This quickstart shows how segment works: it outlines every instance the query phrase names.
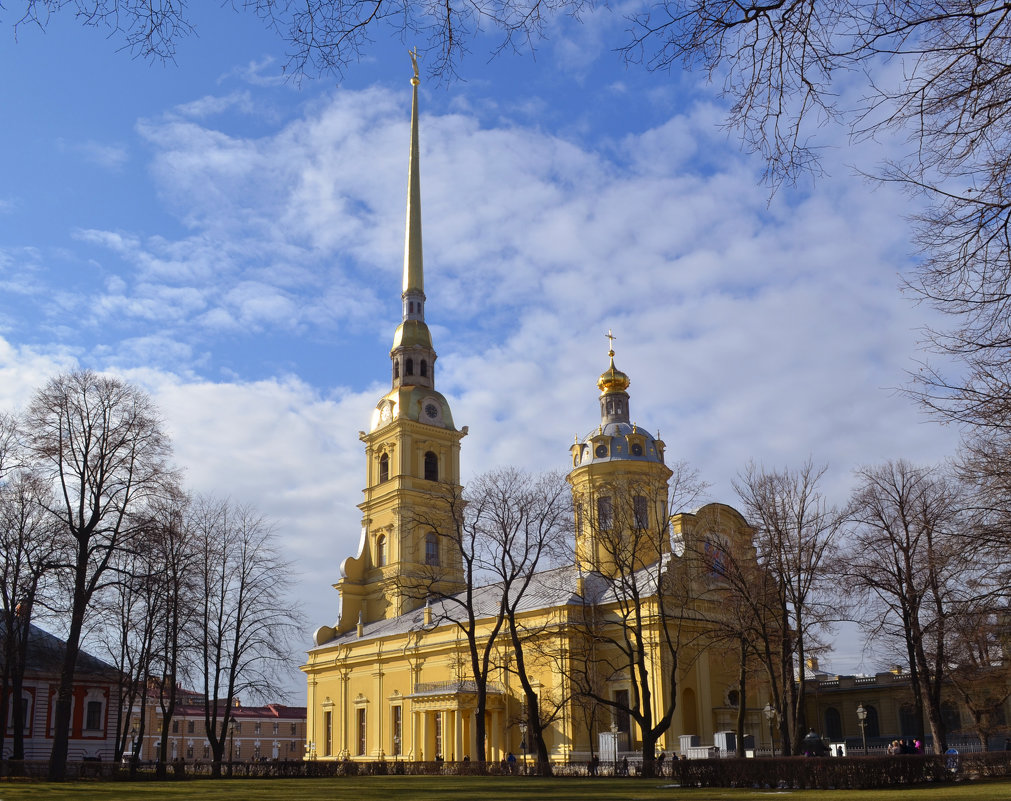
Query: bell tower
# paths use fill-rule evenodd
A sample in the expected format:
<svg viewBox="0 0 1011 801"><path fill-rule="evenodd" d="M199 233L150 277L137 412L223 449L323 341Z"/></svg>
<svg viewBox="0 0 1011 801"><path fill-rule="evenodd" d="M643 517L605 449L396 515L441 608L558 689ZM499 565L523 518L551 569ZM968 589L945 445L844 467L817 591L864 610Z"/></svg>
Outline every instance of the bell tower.
<svg viewBox="0 0 1011 801"><path fill-rule="evenodd" d="M366 455L366 484L361 509L362 525L358 555L344 560L337 584L341 606L338 634L352 630L358 625L395 617L424 605L426 593L453 593L464 588L461 557L446 534L452 531L453 512L460 512L459 451L467 429L456 430L448 400L435 389L435 352L426 320L422 249L418 96L419 77L415 53L411 54L414 68L405 250L401 299L402 320L395 332L391 351L392 387L375 406L368 432L360 432Z"/></svg>
<svg viewBox="0 0 1011 801"><path fill-rule="evenodd" d="M668 482L673 473L664 462L665 443L631 421L628 388L631 382L626 374L615 367L613 343L614 337L609 330L609 367L598 378L600 424L581 439L577 436L570 450L572 469L567 478L573 492L576 538L576 564L581 572L613 573L619 563L624 569L641 567L656 562L669 547L667 532L668 518Z"/></svg>

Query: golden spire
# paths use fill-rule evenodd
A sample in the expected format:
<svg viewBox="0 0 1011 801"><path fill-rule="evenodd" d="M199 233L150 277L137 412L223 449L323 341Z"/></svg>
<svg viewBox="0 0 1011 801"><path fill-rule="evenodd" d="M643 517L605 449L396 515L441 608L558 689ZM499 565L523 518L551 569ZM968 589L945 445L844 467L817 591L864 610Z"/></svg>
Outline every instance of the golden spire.
<svg viewBox="0 0 1011 801"><path fill-rule="evenodd" d="M419 137L418 108L418 86L420 82L416 55L416 51L409 51L414 71L411 81L413 87L411 144L409 170L409 179L403 285L404 293L413 290L423 293L422 227L421 222Z"/></svg>

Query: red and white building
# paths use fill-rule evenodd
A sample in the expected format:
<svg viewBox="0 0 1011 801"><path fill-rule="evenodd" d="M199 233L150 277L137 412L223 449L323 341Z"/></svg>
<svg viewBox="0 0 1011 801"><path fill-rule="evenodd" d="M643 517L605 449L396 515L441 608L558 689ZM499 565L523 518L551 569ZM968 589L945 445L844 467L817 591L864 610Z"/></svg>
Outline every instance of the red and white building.
<svg viewBox="0 0 1011 801"><path fill-rule="evenodd" d="M78 657L73 693L73 701L68 761L91 760L111 761L114 757L117 711L119 707L119 672L113 667L81 650ZM25 759L42 760L50 757L55 729L54 722L55 703L65 650L64 641L33 625L29 637L23 692L25 707ZM2 758L10 758L13 746L12 717L9 710Z"/></svg>

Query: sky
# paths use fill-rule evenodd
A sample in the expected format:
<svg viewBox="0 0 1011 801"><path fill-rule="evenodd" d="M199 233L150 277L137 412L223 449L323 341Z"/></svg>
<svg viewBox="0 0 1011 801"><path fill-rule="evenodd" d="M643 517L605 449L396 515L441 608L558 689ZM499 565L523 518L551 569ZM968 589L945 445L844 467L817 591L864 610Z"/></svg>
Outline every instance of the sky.
<svg viewBox="0 0 1011 801"><path fill-rule="evenodd" d="M615 332L616 365L631 377L631 418L665 440L669 457L688 460L709 484L708 498L737 505L731 482L750 463L795 469L808 459L829 466L821 488L833 503L845 504L858 467L896 458L934 464L954 455L958 433L930 421L901 391L924 357L922 327L936 321L899 288L916 263L906 215L915 210L900 192L861 176L901 150L902 142L851 142L829 125L817 130L825 175L773 193L761 181L763 166L723 125L728 104L702 74L628 67L614 50L625 28L620 12L603 7L574 22L555 23L535 53L488 55L494 39L475 41L454 82L421 82L421 172L427 319L438 355L437 388L449 398L457 426L469 426L461 457L464 480L496 467L565 471L570 443L599 423L596 379L607 366L608 330ZM149 391L161 411L188 489L253 505L270 520L292 563L308 648L312 630L336 621L338 565L357 550L366 462L358 435L390 381L389 351L400 314L411 91L408 43L379 31L364 58L341 74L293 83L282 76L286 46L254 18L211 3L191 10L198 34L181 41L174 64L148 63L122 51L117 40L57 13L46 30L12 27L14 13L0 15L0 253L0 408L15 410L57 372L85 367L119 375ZM883 668L849 627L821 666L843 674ZM305 698L297 670L286 688Z"/></svg>

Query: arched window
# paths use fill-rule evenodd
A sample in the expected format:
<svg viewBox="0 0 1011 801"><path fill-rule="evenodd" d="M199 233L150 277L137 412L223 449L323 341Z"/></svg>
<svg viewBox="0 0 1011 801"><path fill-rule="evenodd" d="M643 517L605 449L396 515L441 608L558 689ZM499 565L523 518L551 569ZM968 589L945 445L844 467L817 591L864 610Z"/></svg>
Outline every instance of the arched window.
<svg viewBox="0 0 1011 801"><path fill-rule="evenodd" d="M400 368L399 361L395 360L394 363L394 379L399 379L400 375Z"/></svg>
<svg viewBox="0 0 1011 801"><path fill-rule="evenodd" d="M428 373L427 364L427 360L423 359L420 362L420 377L427 377Z"/></svg>
<svg viewBox="0 0 1011 801"><path fill-rule="evenodd" d="M425 559L425 564L437 567L440 563L439 556L438 541L436 533L429 533L426 537L425 548L426 546Z"/></svg>
<svg viewBox="0 0 1011 801"><path fill-rule="evenodd" d="M376 542L376 567L384 567L387 563L387 544L385 535L379 535Z"/></svg>
<svg viewBox="0 0 1011 801"><path fill-rule="evenodd" d="M389 456L387 453L383 453L379 459L379 483L389 480Z"/></svg>
<svg viewBox="0 0 1011 801"><path fill-rule="evenodd" d="M843 739L841 717L838 709L834 707L827 707L825 710L825 732L827 737L833 741L839 741Z"/></svg>
<svg viewBox="0 0 1011 801"><path fill-rule="evenodd" d="M438 456L433 452L429 451L425 453L424 460L424 476L425 480L434 481L439 481L438 470Z"/></svg>
<svg viewBox="0 0 1011 801"><path fill-rule="evenodd" d="M410 376L414 375L414 368L413 359L407 358L405 366L405 375Z"/></svg>
<svg viewBox="0 0 1011 801"><path fill-rule="evenodd" d="M878 712L875 706L867 704L863 704L867 714L865 722L865 733L868 738L880 737L880 730Z"/></svg>

